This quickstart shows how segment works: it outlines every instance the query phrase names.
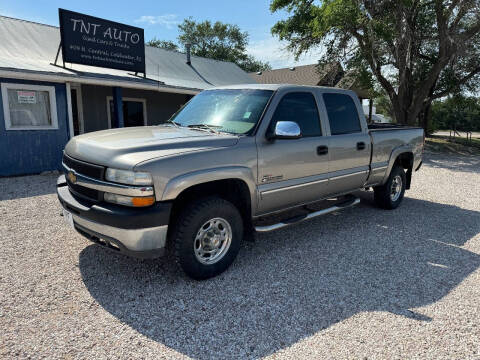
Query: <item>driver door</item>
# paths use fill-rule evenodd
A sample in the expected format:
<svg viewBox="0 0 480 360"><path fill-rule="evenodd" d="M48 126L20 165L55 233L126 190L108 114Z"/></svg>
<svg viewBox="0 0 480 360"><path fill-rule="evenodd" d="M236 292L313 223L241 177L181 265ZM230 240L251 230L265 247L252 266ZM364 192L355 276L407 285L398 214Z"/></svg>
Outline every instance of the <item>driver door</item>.
<svg viewBox="0 0 480 360"><path fill-rule="evenodd" d="M295 91L284 94L276 108L270 122L267 132L272 131L278 121L293 121L299 125L301 132L301 137L297 139L277 139L269 140L264 136L261 141L257 141L258 155L258 187L259 191L258 214L265 214L304 203L315 201L328 193L328 139L323 134L316 99L311 91Z"/></svg>

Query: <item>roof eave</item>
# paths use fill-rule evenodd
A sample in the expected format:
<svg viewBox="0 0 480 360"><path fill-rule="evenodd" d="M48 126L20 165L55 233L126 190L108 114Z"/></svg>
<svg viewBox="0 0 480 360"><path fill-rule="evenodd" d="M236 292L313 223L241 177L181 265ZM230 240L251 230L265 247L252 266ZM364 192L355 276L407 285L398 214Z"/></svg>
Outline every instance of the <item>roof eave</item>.
<svg viewBox="0 0 480 360"><path fill-rule="evenodd" d="M149 79L147 83L141 79L112 79L81 75L82 76L70 74L58 73L41 72L7 68L0 68L0 78L9 78L27 80L61 83L65 83L69 82L89 85L112 86L116 86L126 88L174 93L189 94L196 94L202 91L204 89L180 87L164 84L155 80Z"/></svg>

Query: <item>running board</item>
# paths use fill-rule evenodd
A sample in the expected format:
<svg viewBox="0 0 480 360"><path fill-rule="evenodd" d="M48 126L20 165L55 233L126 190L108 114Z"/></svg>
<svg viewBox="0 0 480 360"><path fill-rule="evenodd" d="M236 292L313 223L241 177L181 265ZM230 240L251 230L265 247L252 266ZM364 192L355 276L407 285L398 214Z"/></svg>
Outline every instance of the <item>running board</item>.
<svg viewBox="0 0 480 360"><path fill-rule="evenodd" d="M359 198L355 198L322 210L312 212L308 214L295 217L291 218L275 224L264 226L255 226L255 230L258 232L267 232L280 229L291 225L295 224L320 216L356 205L361 202Z"/></svg>

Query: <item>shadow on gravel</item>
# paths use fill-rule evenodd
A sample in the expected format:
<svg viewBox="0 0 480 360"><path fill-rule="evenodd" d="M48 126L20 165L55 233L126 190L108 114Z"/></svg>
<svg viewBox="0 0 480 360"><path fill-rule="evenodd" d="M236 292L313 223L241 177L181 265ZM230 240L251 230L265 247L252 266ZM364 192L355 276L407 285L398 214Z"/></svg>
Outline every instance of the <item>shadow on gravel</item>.
<svg viewBox="0 0 480 360"><path fill-rule="evenodd" d="M436 302L446 295L480 266L480 256L459 247L480 232L480 213L451 206L407 198L397 211L383 211L373 207L371 193L362 193L362 203L357 207L272 233L259 236L257 242L245 244L233 266L219 277L203 282L197 282L186 278L175 266L172 259L166 258L155 261L140 261L109 252L95 245L88 246L80 253L80 268L83 280L90 293L104 309L142 334L183 354L196 358L260 357L289 346L338 322L364 311L385 311L420 321L432 321L415 308Z"/></svg>
<svg viewBox="0 0 480 360"><path fill-rule="evenodd" d="M59 175L57 174L47 174L45 175L36 175L12 177L0 177L0 201L5 200L10 200L45 195L55 193L56 189L56 181Z"/></svg>
<svg viewBox="0 0 480 360"><path fill-rule="evenodd" d="M447 155L439 153L433 153L425 153L424 160L424 165L426 165L435 168L442 168L454 171L467 172L480 173L480 156L476 155L467 155L463 156L457 155L453 155L449 154Z"/></svg>

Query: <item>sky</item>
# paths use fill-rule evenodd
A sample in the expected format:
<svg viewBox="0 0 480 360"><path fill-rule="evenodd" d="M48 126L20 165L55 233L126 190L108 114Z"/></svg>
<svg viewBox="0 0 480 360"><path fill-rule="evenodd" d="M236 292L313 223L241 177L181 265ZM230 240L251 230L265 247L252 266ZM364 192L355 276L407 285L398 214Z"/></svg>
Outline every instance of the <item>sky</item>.
<svg viewBox="0 0 480 360"><path fill-rule="evenodd" d="M250 34L248 53L263 61L268 61L274 69L313 63L317 62L318 54L310 53L296 61L292 55L284 49L286 45L271 35L270 29L277 21L287 17L286 13L270 13L268 0L243 0L239 1L225 0L167 0L144 0L130 1L118 0L114 1L102 0L63 1L55 0L46 1L20 0L0 0L0 14L7 16L58 26L58 7L114 21L144 28L146 42L154 37L164 40L176 40L178 33L177 25L185 18L191 17L197 21L207 20L235 24Z"/></svg>

